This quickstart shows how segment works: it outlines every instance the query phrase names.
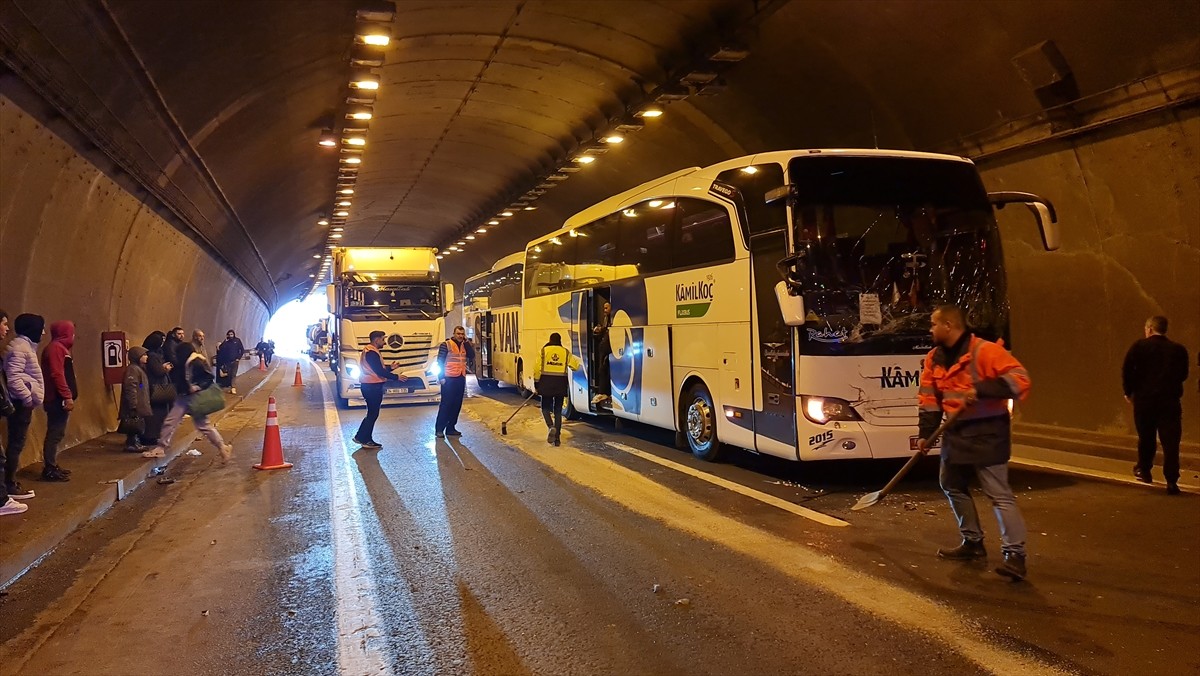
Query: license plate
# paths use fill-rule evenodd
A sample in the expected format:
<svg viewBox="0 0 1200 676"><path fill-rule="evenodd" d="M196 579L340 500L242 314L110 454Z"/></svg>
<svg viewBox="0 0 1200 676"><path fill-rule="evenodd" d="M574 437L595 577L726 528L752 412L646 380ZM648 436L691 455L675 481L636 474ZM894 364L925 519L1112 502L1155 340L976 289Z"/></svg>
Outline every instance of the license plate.
<svg viewBox="0 0 1200 676"><path fill-rule="evenodd" d="M918 448L918 443L922 437L919 436L910 436L910 451L916 451ZM932 449L939 449L941 446L941 436L929 447Z"/></svg>

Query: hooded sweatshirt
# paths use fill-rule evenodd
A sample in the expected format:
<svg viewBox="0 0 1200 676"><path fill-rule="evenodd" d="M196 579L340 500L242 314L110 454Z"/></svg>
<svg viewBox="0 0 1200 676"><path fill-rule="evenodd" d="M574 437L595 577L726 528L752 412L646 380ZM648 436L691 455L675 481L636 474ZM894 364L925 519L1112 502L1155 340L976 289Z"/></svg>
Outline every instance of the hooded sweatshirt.
<svg viewBox="0 0 1200 676"><path fill-rule="evenodd" d="M146 372L140 364L140 358L148 354L148 349L136 346L129 349L129 363L124 377L119 415L121 419L152 416L153 412L149 396L149 380Z"/></svg>
<svg viewBox="0 0 1200 676"><path fill-rule="evenodd" d="M51 323L51 342L42 352L42 369L45 375L47 385L46 389L45 408L49 410L62 407L63 401L67 399L73 400L79 397L71 352L75 338L75 327L72 321L61 320Z"/></svg>
<svg viewBox="0 0 1200 676"><path fill-rule="evenodd" d="M22 314L15 318L13 327L16 335L10 342L4 354L4 369L8 382L9 393L14 403L30 408L42 405L44 398L44 379L37 355L37 344L41 339L44 329L44 320L40 315Z"/></svg>

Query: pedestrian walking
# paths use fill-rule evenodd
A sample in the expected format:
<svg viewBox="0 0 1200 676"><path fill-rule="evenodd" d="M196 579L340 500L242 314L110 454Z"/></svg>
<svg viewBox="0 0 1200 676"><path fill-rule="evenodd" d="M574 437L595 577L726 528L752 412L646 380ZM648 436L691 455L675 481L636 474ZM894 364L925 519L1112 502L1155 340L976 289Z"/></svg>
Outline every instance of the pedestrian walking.
<svg viewBox="0 0 1200 676"><path fill-rule="evenodd" d="M47 429L43 447L43 469L41 477L43 481L60 482L69 481L70 472L57 464L58 448L65 436L70 413L74 410L78 389L71 352L75 338L75 327L72 321L61 320L51 323L51 342L43 349L41 365L46 384L44 407L47 415Z"/></svg>
<svg viewBox="0 0 1200 676"><path fill-rule="evenodd" d="M360 389L367 409L367 413L353 438L354 442L365 448L378 449L383 446L373 439L373 430L379 415L386 383L390 381L402 381L408 379L391 372L400 366L397 361L385 366L382 360L380 350L384 344L385 331L374 331L369 334L369 344L362 349L359 361L361 371L360 380Z"/></svg>
<svg viewBox="0 0 1200 676"><path fill-rule="evenodd" d="M919 450L927 451L926 440L940 424L944 414L958 413L957 421L944 432L941 453L940 483L958 523L963 542L958 547L938 549L939 558L961 561L986 558L982 530L969 485L971 478L977 477L983 492L991 501L1000 526L1003 562L995 571L1017 582L1026 576L1026 527L1008 480L1008 462L1011 456L1010 400L1024 398L1031 387L1026 369L1001 345L979 338L966 329L962 310L952 305L941 305L931 315L931 333L935 347L924 359L918 396L920 437Z"/></svg>
<svg viewBox="0 0 1200 676"><path fill-rule="evenodd" d="M564 399L569 394L569 370L580 369L580 361L562 345L561 335L556 332L550 335L548 341L541 351L534 367L535 388L541 399L541 411L548 428L547 442L559 447L562 422L562 411Z"/></svg>
<svg viewBox="0 0 1200 676"><path fill-rule="evenodd" d="M16 480L16 473L19 467L19 460L25 444L34 409L44 403L45 383L37 353L37 344L44 335L44 318L35 314L20 314L13 320L13 330L17 334L9 343L4 354L4 366L9 394L15 410L8 418L8 447L5 454L5 480L8 496L20 500L35 497L34 491L24 489Z"/></svg>
<svg viewBox="0 0 1200 676"><path fill-rule="evenodd" d="M225 443L216 427L207 419L207 415L196 413L189 409L196 395L211 386L215 380L207 359L197 352L191 343L181 343L176 350L178 359L172 371L172 379L177 391L177 397L164 421L158 445L142 454L145 458L162 458L184 416L191 415L195 429L204 435L220 453L223 461L227 461L232 455L232 445Z"/></svg>
<svg viewBox="0 0 1200 676"><path fill-rule="evenodd" d="M7 487L7 481L0 481L0 516L20 514L28 510L28 506L10 496ZM3 368L0 368L0 418L8 419L15 411L15 407L8 392L7 376ZM6 339L10 329L8 314L0 309L0 344ZM0 457L5 457L3 444L0 442Z"/></svg>
<svg viewBox="0 0 1200 676"><path fill-rule="evenodd" d="M142 344L148 351L145 369L149 380L149 396L152 414L145 419L145 429L141 437L143 445L152 446L157 445L165 417L176 399L177 393L170 374L175 365L163 357L164 347L169 336L160 331L154 331L145 338ZM178 341L174 341L174 345L178 346Z"/></svg>
<svg viewBox="0 0 1200 676"><path fill-rule="evenodd" d="M1135 425L1138 436L1137 461L1133 470L1135 476L1144 483L1152 483L1151 471L1157 450L1156 435L1161 443L1163 451L1163 471L1169 495L1179 494L1179 450L1182 433L1182 406L1183 384L1188 378L1189 358L1186 347L1167 338L1168 320L1162 316L1152 316L1144 324L1144 337L1132 344L1125 357L1122 370L1122 382L1126 401L1132 404Z"/></svg>
<svg viewBox="0 0 1200 676"><path fill-rule="evenodd" d="M474 369L475 354L473 345L466 341L465 327L458 326L453 329L452 338L444 342L439 348L437 359L440 375L441 394L435 426L435 436L461 436L461 432L455 428L460 412L465 391L466 373L469 368Z"/></svg>
<svg viewBox="0 0 1200 676"><path fill-rule="evenodd" d="M145 433L146 419L153 415L150 399L150 380L145 368L149 359L149 352L145 347L135 346L129 349L129 364L126 369L122 386L122 396L118 414L119 421L118 431L126 434L125 452L140 452L145 450L142 444L141 435Z"/></svg>
<svg viewBox="0 0 1200 676"><path fill-rule="evenodd" d="M240 361L245 353L245 349L242 342L231 328L227 333L226 339L219 345L216 356L219 373L224 373L224 385L229 388L231 394L237 395L235 380Z"/></svg>

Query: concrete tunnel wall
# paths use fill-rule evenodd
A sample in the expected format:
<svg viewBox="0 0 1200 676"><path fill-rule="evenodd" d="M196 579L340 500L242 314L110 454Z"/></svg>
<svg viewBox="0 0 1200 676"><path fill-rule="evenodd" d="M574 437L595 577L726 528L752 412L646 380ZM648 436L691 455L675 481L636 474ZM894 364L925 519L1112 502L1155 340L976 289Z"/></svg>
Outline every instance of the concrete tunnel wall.
<svg viewBox="0 0 1200 676"><path fill-rule="evenodd" d="M140 345L148 333L178 326L205 330L212 354L227 329L233 328L248 343L258 342L269 316L269 309L243 282L151 206L127 190L63 138L9 98L0 94L0 249L0 305L12 320L23 311L46 317L48 334L39 345L39 351L49 342L49 323L61 319L74 320L78 332L73 354L80 393L78 405L70 418L64 448L115 429L119 386L104 385L100 356L100 332L108 330L125 331L131 345ZM46 414L37 411L21 461L24 466L41 460Z"/></svg>
<svg viewBox="0 0 1200 676"><path fill-rule="evenodd" d="M1135 434L1131 407L1122 399L1121 368L1126 351L1142 334L1145 318L1161 313L1170 319L1169 337L1188 347L1191 374L1184 388L1183 442L1194 450L1200 437L1200 398L1197 386L1197 353L1200 349L1200 172L1200 109L1191 107L1163 113L1079 138L1037 146L978 164L988 190L1029 190L1052 200L1059 215L1063 245L1057 252L1046 252L1026 210L1009 209L999 213L1012 315L1014 351L1030 370L1034 389L1020 409L1020 422L1053 426L1055 435L1082 430L1121 437Z"/></svg>

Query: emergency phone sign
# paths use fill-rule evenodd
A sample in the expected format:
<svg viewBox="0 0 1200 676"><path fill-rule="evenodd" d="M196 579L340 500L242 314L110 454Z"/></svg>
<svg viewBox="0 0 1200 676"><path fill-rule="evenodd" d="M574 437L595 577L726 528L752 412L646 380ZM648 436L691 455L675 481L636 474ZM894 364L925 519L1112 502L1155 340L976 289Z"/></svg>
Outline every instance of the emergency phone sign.
<svg viewBox="0 0 1200 676"><path fill-rule="evenodd" d="M105 384L110 385L117 385L123 382L126 363L126 339L125 332L111 331L101 333L101 361L103 369Z"/></svg>

